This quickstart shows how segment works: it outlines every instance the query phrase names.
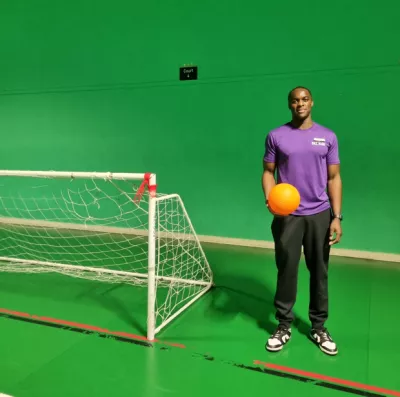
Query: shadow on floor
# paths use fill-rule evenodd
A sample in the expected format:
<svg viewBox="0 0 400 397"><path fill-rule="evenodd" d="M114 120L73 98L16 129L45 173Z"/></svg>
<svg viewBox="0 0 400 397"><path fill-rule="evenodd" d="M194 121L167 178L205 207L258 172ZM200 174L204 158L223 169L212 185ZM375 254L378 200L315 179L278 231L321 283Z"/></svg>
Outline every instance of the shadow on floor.
<svg viewBox="0 0 400 397"><path fill-rule="evenodd" d="M272 333L278 324L275 318L275 309L273 304L275 291L264 282L255 278L229 274L218 277L215 288L212 292L211 303L209 307L214 313L212 314L222 317L231 318L239 314L241 314L253 320L260 329L264 330L268 334ZM297 315L295 310L295 320L292 327L297 328L300 333L307 335L309 330L309 325L304 319Z"/></svg>

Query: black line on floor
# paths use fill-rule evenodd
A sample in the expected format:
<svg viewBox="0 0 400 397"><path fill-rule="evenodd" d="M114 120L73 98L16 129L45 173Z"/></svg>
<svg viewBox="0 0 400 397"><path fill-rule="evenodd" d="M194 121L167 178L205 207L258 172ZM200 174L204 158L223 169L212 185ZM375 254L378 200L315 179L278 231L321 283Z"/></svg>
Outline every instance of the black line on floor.
<svg viewBox="0 0 400 397"><path fill-rule="evenodd" d="M23 322L31 323L64 330L70 331L82 334L95 335L102 338L109 339L113 339L117 341L129 343L145 347L153 347L153 343L138 340L130 338L125 338L120 336L103 333L96 331L85 329L67 326L62 324L52 323L36 319L29 317L25 317L13 315L5 313L0 313L0 317L11 319Z"/></svg>
<svg viewBox="0 0 400 397"><path fill-rule="evenodd" d="M382 397L382 394L373 393L365 390L358 389L322 381L319 381L313 378L309 378L302 376L258 366L250 366L242 364L235 363L230 361L225 361L217 360L213 357L208 355L194 354L193 356L197 357L201 357L209 361L214 361L221 362L225 364L229 364L237 368L245 369L274 376L306 383L309 383L314 385L352 394L368 397Z"/></svg>
<svg viewBox="0 0 400 397"><path fill-rule="evenodd" d="M340 385L326 382L317 381L316 383L315 381L315 385L320 386L327 388L334 389L339 391L350 392L356 395L367 397L382 397L382 394L373 393L365 390L355 389Z"/></svg>

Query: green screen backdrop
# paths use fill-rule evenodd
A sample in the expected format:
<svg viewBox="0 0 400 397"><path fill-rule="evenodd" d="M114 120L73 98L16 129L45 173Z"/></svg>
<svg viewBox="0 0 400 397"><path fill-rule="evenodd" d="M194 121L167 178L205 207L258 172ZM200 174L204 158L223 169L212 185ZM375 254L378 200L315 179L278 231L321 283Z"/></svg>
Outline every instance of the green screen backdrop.
<svg viewBox="0 0 400 397"><path fill-rule="evenodd" d="M366 3L362 0L327 2L313 0L303 4L290 0L284 2L208 0L194 1L78 1L22 0L0 4L0 128L2 139L0 150L0 169L136 172L156 172L160 190L166 193L177 192L182 196L198 234L271 241L270 225L271 219L265 208L261 188L262 159L265 137L269 130L289 120L286 98L288 90L297 85L308 85L315 95L314 119L335 131L339 139L344 187L344 235L340 248L400 253L399 171L400 138L397 107L400 88L400 26L398 19L400 3L395 0ZM179 81L179 66L197 64L200 73L197 81Z"/></svg>

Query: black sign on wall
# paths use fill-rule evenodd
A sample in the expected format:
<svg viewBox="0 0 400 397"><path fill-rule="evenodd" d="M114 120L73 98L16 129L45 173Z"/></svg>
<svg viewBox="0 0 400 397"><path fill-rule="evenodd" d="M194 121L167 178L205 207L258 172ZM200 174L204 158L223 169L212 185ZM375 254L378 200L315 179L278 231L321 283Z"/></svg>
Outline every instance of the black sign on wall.
<svg viewBox="0 0 400 397"><path fill-rule="evenodd" d="M183 66L185 67L180 67L180 80L197 80L198 74L198 67L196 66Z"/></svg>

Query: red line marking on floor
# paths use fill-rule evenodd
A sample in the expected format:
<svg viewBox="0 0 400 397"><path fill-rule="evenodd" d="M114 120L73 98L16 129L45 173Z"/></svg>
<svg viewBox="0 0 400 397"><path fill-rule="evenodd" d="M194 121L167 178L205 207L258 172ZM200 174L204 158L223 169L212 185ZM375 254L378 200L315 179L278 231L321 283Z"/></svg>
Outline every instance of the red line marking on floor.
<svg viewBox="0 0 400 397"><path fill-rule="evenodd" d="M66 326L78 328L111 335L123 337L129 339L144 341L148 341L146 337L129 333L116 331L111 331L107 329L99 327L81 323L48 317L33 315L26 313L0 308L0 313L8 314L13 316L26 318L30 318L34 320ZM164 342L157 339L148 342L155 343L159 343L167 345L174 347L182 348L186 348L186 346L180 343Z"/></svg>
<svg viewBox="0 0 400 397"><path fill-rule="evenodd" d="M180 343L164 342L163 343L168 345L172 347L176 347L178 348L185 349L186 347L186 345Z"/></svg>
<svg viewBox="0 0 400 397"><path fill-rule="evenodd" d="M111 332L106 329L100 328L96 326L93 326L85 324L78 323L70 321L55 319L53 318L40 316L32 315L31 318L44 322L53 323L68 326L85 329L92 331L104 333L109 333Z"/></svg>
<svg viewBox="0 0 400 397"><path fill-rule="evenodd" d="M111 331L111 332L106 330L106 333L109 333L116 336L119 336L132 339L136 339L140 340L147 341L147 338L143 336L140 336L124 332L115 332ZM160 342L157 340L153 341L156 342Z"/></svg>
<svg viewBox="0 0 400 397"><path fill-rule="evenodd" d="M12 315L22 317L32 317L29 314L21 312L15 311L13 311L5 309L0 308L0 313L3 313Z"/></svg>
<svg viewBox="0 0 400 397"><path fill-rule="evenodd" d="M267 368L279 371L293 374L309 378L311 378L342 385L354 388L383 394L393 396L400 397L400 392L392 390L385 389L380 387L372 386L342 379L332 377L324 375L301 370L297 369L274 364L270 363L266 363L255 359L254 364L263 366Z"/></svg>

